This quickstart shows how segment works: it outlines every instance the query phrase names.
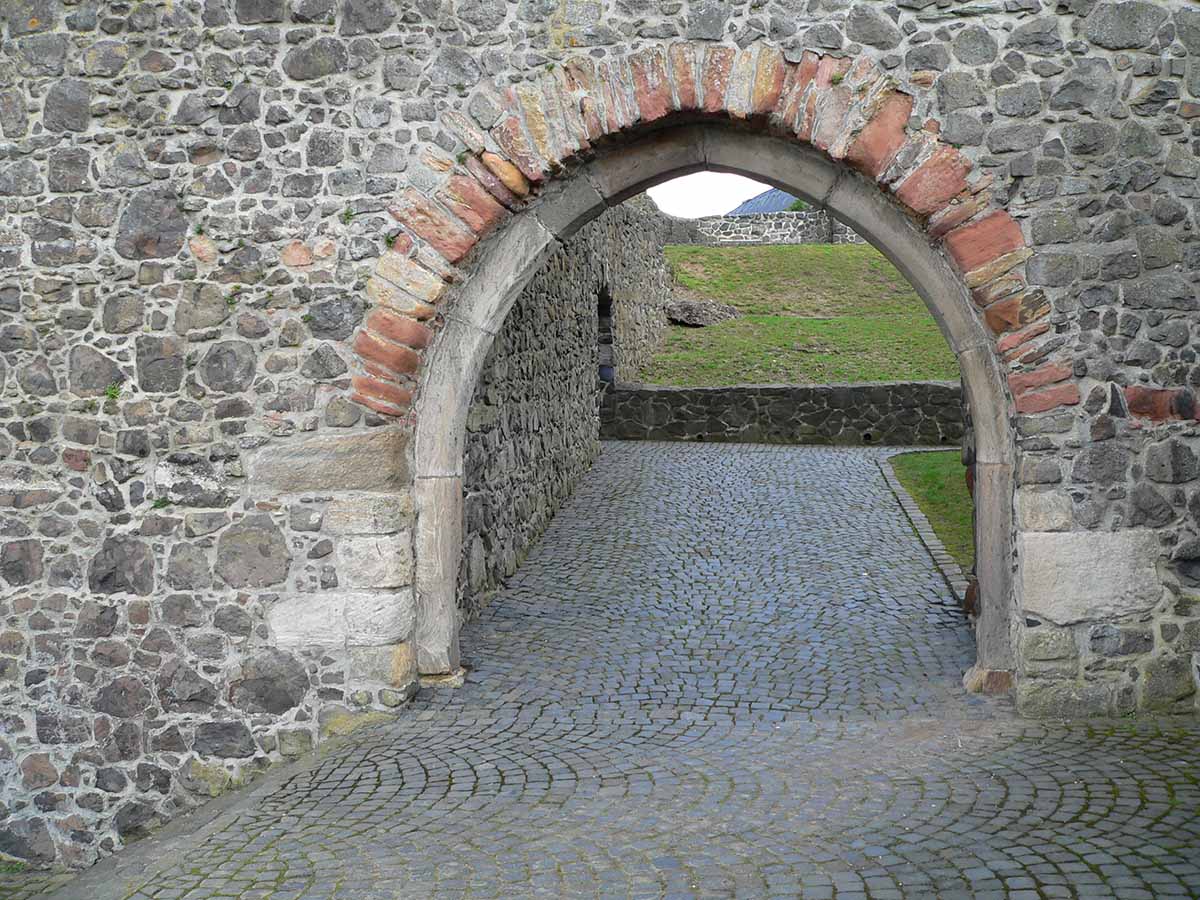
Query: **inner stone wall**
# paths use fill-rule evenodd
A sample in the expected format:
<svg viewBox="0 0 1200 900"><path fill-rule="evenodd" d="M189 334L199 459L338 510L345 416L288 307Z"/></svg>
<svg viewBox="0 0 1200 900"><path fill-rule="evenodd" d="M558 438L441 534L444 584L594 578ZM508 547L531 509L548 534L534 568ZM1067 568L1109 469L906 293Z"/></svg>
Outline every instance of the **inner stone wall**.
<svg viewBox="0 0 1200 900"><path fill-rule="evenodd" d="M695 219L693 224L696 234L696 243L712 245L737 244L836 244L865 243L864 239L847 226L835 219L823 210L806 210L731 216L714 216Z"/></svg>
<svg viewBox="0 0 1200 900"><path fill-rule="evenodd" d="M474 611L505 576L511 575L599 452L597 303L603 289L612 296L614 364L619 378L634 378L661 342L667 324L664 309L674 284L662 252L665 242L680 240L682 224L658 212L649 199L640 197L615 208L584 228L550 259L517 300L491 350L477 387L469 416L465 459L464 542L458 601L468 614Z"/></svg>
<svg viewBox="0 0 1200 900"><path fill-rule="evenodd" d="M892 382L878 383L811 385L747 385L693 388L621 383L605 394L601 427L602 437L620 439L854 445L957 445L964 436L961 386L955 382Z"/></svg>

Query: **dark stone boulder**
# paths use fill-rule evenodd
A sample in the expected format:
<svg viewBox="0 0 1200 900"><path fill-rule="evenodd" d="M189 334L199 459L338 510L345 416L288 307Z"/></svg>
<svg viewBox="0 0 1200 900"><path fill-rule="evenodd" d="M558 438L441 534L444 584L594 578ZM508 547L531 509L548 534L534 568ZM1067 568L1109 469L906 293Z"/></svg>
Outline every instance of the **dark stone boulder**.
<svg viewBox="0 0 1200 900"><path fill-rule="evenodd" d="M128 787L128 779L122 769L109 766L100 768L96 772L96 788L107 793L121 793Z"/></svg>
<svg viewBox="0 0 1200 900"><path fill-rule="evenodd" d="M182 335L192 330L212 328L224 322L232 312L231 306L226 300L219 285L211 283L204 283L196 285L181 299L176 308L174 324L176 332Z"/></svg>
<svg viewBox="0 0 1200 900"><path fill-rule="evenodd" d="M320 37L308 43L295 47L288 52L283 61L284 72L291 78L300 81L313 80L346 71L349 64L349 56L345 45L340 41L331 37Z"/></svg>
<svg viewBox="0 0 1200 900"><path fill-rule="evenodd" d="M1059 33L1059 24L1056 16L1048 16L1032 20L1014 29L1006 44L1009 48L1036 55L1046 56L1056 54L1064 48L1064 44Z"/></svg>
<svg viewBox="0 0 1200 900"><path fill-rule="evenodd" d="M256 367L257 355L252 345L242 341L223 341L214 345L202 359L198 368L201 381L210 389L228 393L237 393L249 388L253 380Z"/></svg>
<svg viewBox="0 0 1200 900"><path fill-rule="evenodd" d="M276 649L269 649L256 654L243 662L241 677L232 683L230 690L232 705L249 712L280 715L294 708L303 702L310 685L309 675L304 665L292 655Z"/></svg>
<svg viewBox="0 0 1200 900"><path fill-rule="evenodd" d="M110 594L127 592L146 597L153 592L155 571L154 556L149 544L129 537L118 536L107 538L91 561L88 580L89 589L96 593Z"/></svg>
<svg viewBox="0 0 1200 900"><path fill-rule="evenodd" d="M156 819L157 813L152 805L139 801L133 801L121 807L117 812L114 818L114 824L118 832L122 837L126 837L143 832L152 821Z"/></svg>
<svg viewBox="0 0 1200 900"><path fill-rule="evenodd" d="M203 590L211 586L212 578L206 554L203 549L193 544L179 543L173 547L169 558L166 576L167 584L175 589L190 590Z"/></svg>
<svg viewBox="0 0 1200 900"><path fill-rule="evenodd" d="M363 302L359 298L349 296L322 301L314 304L308 310L308 322L310 330L315 337L326 339L344 340L350 336L361 321L365 310Z"/></svg>
<svg viewBox="0 0 1200 900"><path fill-rule="evenodd" d="M217 691L214 685L207 681L194 670L178 659L173 659L168 661L158 675L156 682L157 697L164 710L172 712L204 712L212 708L217 699Z"/></svg>
<svg viewBox="0 0 1200 900"><path fill-rule="evenodd" d="M43 549L40 541L32 539L7 542L0 549L0 575L8 585L16 586L29 584L40 579L43 573Z"/></svg>
<svg viewBox="0 0 1200 900"><path fill-rule="evenodd" d="M90 600L85 602L77 617L74 637L87 638L107 637L113 633L118 621L118 612L116 606L105 606Z"/></svg>
<svg viewBox="0 0 1200 900"><path fill-rule="evenodd" d="M1194 451L1181 441L1172 438L1149 446L1146 452L1146 475L1150 480L1161 483L1178 484L1194 480L1200 473L1200 461Z"/></svg>
<svg viewBox="0 0 1200 900"><path fill-rule="evenodd" d="M159 468L159 486L166 491L172 503L187 507L227 507L232 503L237 493L228 487L223 476L213 464L198 454L181 451L170 454Z"/></svg>
<svg viewBox="0 0 1200 900"><path fill-rule="evenodd" d="M127 292L118 294L107 299L104 305L102 315L102 325L107 332L121 334L128 333L138 330L143 325L143 299L139 295Z"/></svg>
<svg viewBox="0 0 1200 900"><path fill-rule="evenodd" d="M301 369L301 374L313 380L328 380L344 374L348 371L347 365L331 344L321 344L313 351L305 361Z"/></svg>
<svg viewBox="0 0 1200 900"><path fill-rule="evenodd" d="M144 716L152 700L152 696L147 686L134 676L125 675L118 677L101 689L95 702L95 710L119 718L132 718Z"/></svg>
<svg viewBox="0 0 1200 900"><path fill-rule="evenodd" d="M251 24L276 23L284 21L285 7L284 0L237 0L235 8L235 15L239 23L244 25Z"/></svg>
<svg viewBox="0 0 1200 900"><path fill-rule="evenodd" d="M182 248L188 229L187 219L175 195L169 190L161 188L148 188L134 194L120 217L115 244L116 251L121 257L134 260L157 259L172 257Z"/></svg>
<svg viewBox="0 0 1200 900"><path fill-rule="evenodd" d="M41 193L43 189L43 185L39 167L33 159L27 158L14 163L0 167L0 196L34 196Z"/></svg>
<svg viewBox="0 0 1200 900"><path fill-rule="evenodd" d="M244 637L250 635L253 625L253 621L250 615L241 607L235 604L223 604L214 612L213 621L214 627L228 634L239 637Z"/></svg>
<svg viewBox="0 0 1200 900"><path fill-rule="evenodd" d="M1124 0L1124 2L1109 2L1098 5L1087 18L1084 27L1084 34L1089 41L1108 50L1136 49L1149 45L1155 38L1159 29L1169 14L1164 5L1146 0Z"/></svg>
<svg viewBox="0 0 1200 900"><path fill-rule="evenodd" d="M91 716L53 710L37 710L35 722L38 741L44 744L79 744L92 740Z"/></svg>
<svg viewBox="0 0 1200 900"><path fill-rule="evenodd" d="M686 34L687 39L712 40L722 40L730 13L729 4L715 0L698 0L690 4L690 13L687 19Z"/></svg>
<svg viewBox="0 0 1200 900"><path fill-rule="evenodd" d="M701 300L681 298L673 298L667 305L665 310L668 320L674 324L692 327L704 327L737 318L741 315L735 307L709 300Z"/></svg>
<svg viewBox="0 0 1200 900"><path fill-rule="evenodd" d="M92 97L92 88L88 82L77 79L67 78L55 82L46 93L43 110L43 124L47 130L58 133L69 132L83 132L88 129L91 118L90 106Z"/></svg>
<svg viewBox="0 0 1200 900"><path fill-rule="evenodd" d="M0 854L22 860L34 865L48 865L55 860L55 847L45 820L37 817L19 820L7 818L0 822Z"/></svg>
<svg viewBox="0 0 1200 900"><path fill-rule="evenodd" d="M140 335L136 341L136 366L138 386L147 393L169 393L178 390L182 382L185 368L184 351L185 343L173 337L148 335Z"/></svg>
<svg viewBox="0 0 1200 900"><path fill-rule="evenodd" d="M126 377L116 362L86 344L79 344L72 348L68 358L69 383L70 391L80 397L102 397L112 385L123 383Z"/></svg>
<svg viewBox="0 0 1200 900"><path fill-rule="evenodd" d="M290 559L287 544L282 534L268 514L250 515L226 529L218 539L216 574L232 588L265 587L281 583L286 579L290 564Z"/></svg>
<svg viewBox="0 0 1200 900"><path fill-rule="evenodd" d="M978 81L973 73L956 71L942 74L936 82L936 90L939 108L944 115L959 109L976 107L984 105L986 101Z"/></svg>
<svg viewBox="0 0 1200 900"><path fill-rule="evenodd" d="M478 30L488 32L494 29L502 23L506 16L507 8L504 0L459 0L457 7L457 16Z"/></svg>
<svg viewBox="0 0 1200 900"><path fill-rule="evenodd" d="M952 39L951 47L955 57L963 64L972 66L989 64L996 59L998 52L998 46L996 40L986 28L979 26L972 26L963 29Z"/></svg>
<svg viewBox="0 0 1200 900"><path fill-rule="evenodd" d="M1083 448L1076 457L1072 469L1072 481L1076 483L1094 483L1107 486L1124 480L1127 474L1130 461L1128 452L1115 444L1105 442Z"/></svg>
<svg viewBox="0 0 1200 900"><path fill-rule="evenodd" d="M902 39L902 34L891 18L876 9L863 4L853 5L847 15L845 29L846 35L850 40L881 49L892 49L898 46Z"/></svg>
<svg viewBox="0 0 1200 900"><path fill-rule="evenodd" d="M254 755L256 748L252 735L246 725L241 722L205 722L197 726L192 750L200 755L227 758L246 758Z"/></svg>
<svg viewBox="0 0 1200 900"><path fill-rule="evenodd" d="M391 24L396 14L396 5L390 0L345 0L339 33L344 36L353 36L378 33L387 29Z"/></svg>
<svg viewBox="0 0 1200 900"><path fill-rule="evenodd" d="M1140 484L1134 487L1130 495L1132 509L1130 523L1134 525L1146 525L1152 527L1160 527L1169 523L1175 518L1175 513L1170 503L1165 499L1150 485Z"/></svg>

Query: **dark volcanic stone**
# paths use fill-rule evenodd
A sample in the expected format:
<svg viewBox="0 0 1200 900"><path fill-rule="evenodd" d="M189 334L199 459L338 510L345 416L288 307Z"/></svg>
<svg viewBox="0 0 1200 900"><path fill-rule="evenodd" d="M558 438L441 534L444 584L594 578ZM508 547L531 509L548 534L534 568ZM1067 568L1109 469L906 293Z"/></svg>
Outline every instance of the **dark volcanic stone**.
<svg viewBox="0 0 1200 900"><path fill-rule="evenodd" d="M197 726L193 749L198 755L231 758L244 758L252 756L256 749L252 736L246 725L240 722L206 722Z"/></svg>
<svg viewBox="0 0 1200 900"><path fill-rule="evenodd" d="M120 718L132 718L144 715L152 699L149 689L137 678L127 675L118 677L100 690L95 703L95 708L100 712Z"/></svg>
<svg viewBox="0 0 1200 900"><path fill-rule="evenodd" d="M111 385L124 383L125 378L124 373L116 363L91 347L84 344L74 346L69 355L69 383L71 392L82 397L99 397L104 395Z"/></svg>
<svg viewBox="0 0 1200 900"><path fill-rule="evenodd" d="M211 708L217 699L217 688L177 658L167 661L156 680L157 696L164 709L173 712L202 712Z"/></svg>
<svg viewBox="0 0 1200 900"><path fill-rule="evenodd" d="M140 335L136 341L137 380L141 390L151 393L169 393L179 389L184 375L184 344L181 340L171 337L162 337L150 335Z"/></svg>
<svg viewBox="0 0 1200 900"><path fill-rule="evenodd" d="M175 255L182 248L188 229L188 223L176 197L169 189L149 188L134 194L120 217L115 244L116 253L125 258L137 260L167 258Z"/></svg>
<svg viewBox="0 0 1200 900"><path fill-rule="evenodd" d="M214 345L203 358L198 367L200 378L206 386L214 390L230 393L234 393L246 390L253 381L256 366L257 356L252 345L241 341L224 341Z"/></svg>
<svg viewBox="0 0 1200 900"><path fill-rule="evenodd" d="M143 596L151 594L154 587L154 559L152 550L147 543L128 537L111 537L105 540L100 550L91 561L88 580L90 591L107 594L127 592Z"/></svg>
<svg viewBox="0 0 1200 900"><path fill-rule="evenodd" d="M290 561L287 544L282 534L268 514L251 515L226 529L218 540L216 574L232 587L264 587L280 583L286 579Z"/></svg>
<svg viewBox="0 0 1200 900"><path fill-rule="evenodd" d="M40 579L43 573L43 549L39 540L30 539L10 542L5 544L0 549L0 576L10 585L16 586L28 584Z"/></svg>
<svg viewBox="0 0 1200 900"><path fill-rule="evenodd" d="M0 820L0 853L22 860L34 865L48 865L55 860L55 847L45 820L38 817L14 821L9 819Z"/></svg>
<svg viewBox="0 0 1200 900"><path fill-rule="evenodd" d="M364 311L364 303L356 297L342 297L315 303L309 309L309 327L315 337L319 338L343 340L349 337L362 319Z"/></svg>
<svg viewBox="0 0 1200 900"><path fill-rule="evenodd" d="M269 649L252 656L242 664L242 677L231 685L231 701L237 708L252 712L282 714L296 707L304 700L310 685L308 673L303 664L290 654L274 649Z"/></svg>
<svg viewBox="0 0 1200 900"><path fill-rule="evenodd" d="M346 71L349 63L349 57L346 48L342 42L332 37L321 37L308 43L294 48L288 52L283 61L283 69L289 77L300 81L311 80Z"/></svg>
<svg viewBox="0 0 1200 900"><path fill-rule="evenodd" d="M92 95L92 88L86 81L68 78L56 81L46 93L43 110L43 123L47 130L54 132L82 132L88 129L91 118L90 106Z"/></svg>

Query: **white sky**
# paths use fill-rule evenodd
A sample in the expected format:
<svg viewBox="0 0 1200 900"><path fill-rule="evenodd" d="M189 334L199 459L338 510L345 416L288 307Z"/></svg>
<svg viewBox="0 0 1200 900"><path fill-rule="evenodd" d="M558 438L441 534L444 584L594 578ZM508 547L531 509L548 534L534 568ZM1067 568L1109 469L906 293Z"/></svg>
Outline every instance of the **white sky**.
<svg viewBox="0 0 1200 900"><path fill-rule="evenodd" d="M739 175L713 172L699 172L680 177L651 188L647 192L662 211L673 216L687 218L726 214L741 203L768 190L770 186Z"/></svg>

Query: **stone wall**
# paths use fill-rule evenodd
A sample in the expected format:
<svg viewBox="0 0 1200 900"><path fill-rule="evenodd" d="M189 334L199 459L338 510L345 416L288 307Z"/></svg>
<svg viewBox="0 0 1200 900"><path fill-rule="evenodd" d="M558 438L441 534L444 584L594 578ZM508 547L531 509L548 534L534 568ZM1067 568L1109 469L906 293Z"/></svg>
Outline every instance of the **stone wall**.
<svg viewBox="0 0 1200 900"><path fill-rule="evenodd" d="M857 445L959 445L964 433L961 388L954 382L919 382L796 386L766 385L696 388L619 384L604 397L601 436L619 439L674 440Z"/></svg>
<svg viewBox="0 0 1200 900"><path fill-rule="evenodd" d="M0 7L0 473L0 853L81 865L113 850L126 837L312 743L323 719L401 701L416 677L414 574L437 564L415 553L417 497L445 499L435 478L415 479L413 392L432 383L424 352L453 335L460 302L498 241L533 223L549 190L591 153L618 161L605 134L661 132L674 121L737 119L745 136L770 131L845 160L839 192L861 184L920 224L942 266L974 291L974 308L956 312L996 337L972 356L976 373L994 361L1007 379L1013 458L980 460L978 485L1002 469L1015 472L1017 551L996 568L1012 574L1018 700L1034 715L1195 710L1200 618L1200 535L1197 334L1200 12L1192 2L841 0L647 4L478 0L401 4L362 0L5 0ZM726 168L750 168L730 151Z"/></svg>
<svg viewBox="0 0 1200 900"><path fill-rule="evenodd" d="M710 245L739 244L749 245L766 244L835 244L866 243L852 229L835 219L822 209L801 211L753 214L749 215L703 217L692 221L697 235L695 242Z"/></svg>
<svg viewBox="0 0 1200 900"><path fill-rule="evenodd" d="M666 326L664 309L673 285L663 254L664 243L678 239L678 223L660 212L642 196L613 209L587 226L551 257L516 302L490 352L469 413L464 485L465 536L459 586L460 604L470 615L505 576L512 574L598 453L597 300L606 289L612 299L615 368L619 377L632 378L660 345Z"/></svg>

